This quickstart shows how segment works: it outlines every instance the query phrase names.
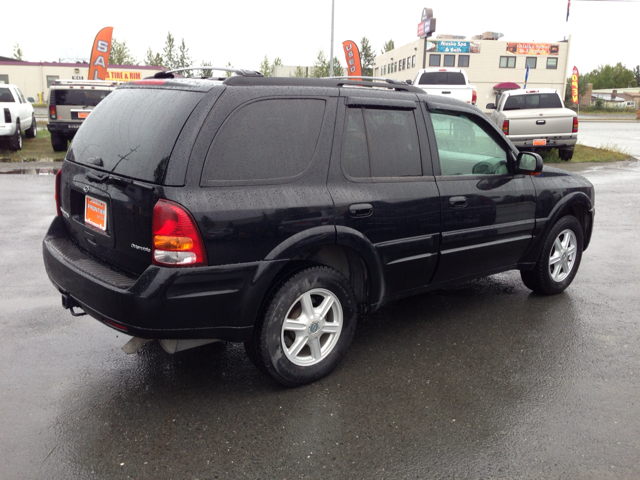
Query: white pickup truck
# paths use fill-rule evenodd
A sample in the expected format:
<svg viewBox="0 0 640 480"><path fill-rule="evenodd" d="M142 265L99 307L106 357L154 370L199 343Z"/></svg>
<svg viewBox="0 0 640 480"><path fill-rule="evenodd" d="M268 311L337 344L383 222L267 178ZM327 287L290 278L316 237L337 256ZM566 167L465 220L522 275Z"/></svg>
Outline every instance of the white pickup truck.
<svg viewBox="0 0 640 480"><path fill-rule="evenodd" d="M0 140L8 140L10 150L18 151L22 149L22 136L21 132L24 131L27 138L34 138L37 133L36 121L32 105L27 101L18 87L14 85L6 84L0 84Z"/></svg>
<svg viewBox="0 0 640 480"><path fill-rule="evenodd" d="M517 148L522 151L537 151L558 148L559 156L562 160L568 160L572 158L578 134L578 118L575 111L566 108L557 90L545 88L504 91L499 100L497 106L492 103L487 104L486 108L492 111L490 118L508 137Z"/></svg>
<svg viewBox="0 0 640 480"><path fill-rule="evenodd" d="M476 87L470 84L466 73L463 69L457 68L428 68L419 70L413 82L414 85L422 89L428 94L439 95L457 99L476 106L477 98L477 91ZM412 84L411 80L406 83Z"/></svg>

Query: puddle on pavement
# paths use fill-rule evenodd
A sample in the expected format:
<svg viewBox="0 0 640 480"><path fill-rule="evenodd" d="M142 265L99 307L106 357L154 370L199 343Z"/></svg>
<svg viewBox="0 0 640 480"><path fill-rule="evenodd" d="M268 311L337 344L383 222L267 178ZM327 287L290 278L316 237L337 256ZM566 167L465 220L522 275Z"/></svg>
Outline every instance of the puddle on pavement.
<svg viewBox="0 0 640 480"><path fill-rule="evenodd" d="M15 169L0 171L0 175L13 175L17 174L32 175L40 175L44 176L49 175L56 175L60 168L61 167L28 168L30 167L20 167Z"/></svg>

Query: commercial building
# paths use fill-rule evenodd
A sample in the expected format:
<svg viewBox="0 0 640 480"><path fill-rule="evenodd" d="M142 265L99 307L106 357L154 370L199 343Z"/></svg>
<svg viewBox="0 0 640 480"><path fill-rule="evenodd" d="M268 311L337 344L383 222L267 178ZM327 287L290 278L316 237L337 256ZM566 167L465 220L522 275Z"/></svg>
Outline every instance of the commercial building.
<svg viewBox="0 0 640 480"><path fill-rule="evenodd" d="M526 73L529 65L528 81L526 83L527 89L544 88L552 88L558 90L563 98L569 69L568 60L571 38L556 42L515 42L497 40L503 35L490 32L467 39L463 36L449 35L439 35L434 38L419 38L410 43L376 56L374 62L374 76L402 80L414 80L419 69L433 67L457 67L465 70L471 84L477 87L478 100L476 105L484 111L486 103L496 103L500 94L505 90L524 86Z"/></svg>
<svg viewBox="0 0 640 480"><path fill-rule="evenodd" d="M49 95L49 88L53 81L60 79L67 79L84 80L88 79L89 63L28 62L16 60L5 57L0 57L0 84L12 84L17 85L26 97L32 97L37 101L46 102ZM126 82L151 76L158 72L165 70L161 67L153 66L125 65L109 65L107 80Z"/></svg>

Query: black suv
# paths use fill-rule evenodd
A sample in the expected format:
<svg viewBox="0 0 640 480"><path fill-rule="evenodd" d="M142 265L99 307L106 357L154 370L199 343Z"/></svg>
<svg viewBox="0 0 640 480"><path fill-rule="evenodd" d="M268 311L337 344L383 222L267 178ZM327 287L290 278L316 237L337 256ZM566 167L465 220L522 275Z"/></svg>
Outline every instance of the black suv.
<svg viewBox="0 0 640 480"><path fill-rule="evenodd" d="M527 288L546 294L560 293L571 284L590 239L595 211L593 187L584 177L544 166L538 154L520 153L477 107L433 95L400 82L376 80L263 78L255 72L239 71L227 80L152 78L121 86L96 107L77 133L56 179L57 214L43 242L47 275L62 294L63 306L80 315L80 309L107 325L137 339L158 339L170 352L214 340L243 342L251 361L281 383L292 386L314 381L336 368L353 338L358 313L371 312L392 300L512 269L518 269Z"/></svg>

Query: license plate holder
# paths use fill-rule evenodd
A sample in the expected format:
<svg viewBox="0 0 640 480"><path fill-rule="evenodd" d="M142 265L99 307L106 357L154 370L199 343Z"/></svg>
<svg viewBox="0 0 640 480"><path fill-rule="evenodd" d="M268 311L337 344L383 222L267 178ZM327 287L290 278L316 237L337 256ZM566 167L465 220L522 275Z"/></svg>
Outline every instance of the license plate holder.
<svg viewBox="0 0 640 480"><path fill-rule="evenodd" d="M533 145L536 146L544 146L547 144L547 140L545 139L534 139L533 141Z"/></svg>
<svg viewBox="0 0 640 480"><path fill-rule="evenodd" d="M85 197L85 208L84 219L85 223L101 230L102 231L106 231L107 223L107 207L106 202L87 195Z"/></svg>

